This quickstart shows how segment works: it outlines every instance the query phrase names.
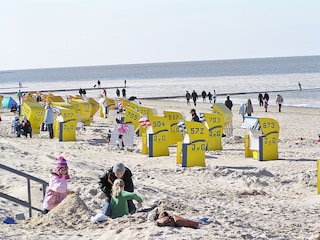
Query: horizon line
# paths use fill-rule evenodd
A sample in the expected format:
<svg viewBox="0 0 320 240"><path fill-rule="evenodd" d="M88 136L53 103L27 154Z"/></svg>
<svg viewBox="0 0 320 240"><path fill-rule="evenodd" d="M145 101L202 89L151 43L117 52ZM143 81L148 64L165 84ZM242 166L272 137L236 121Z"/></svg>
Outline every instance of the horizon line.
<svg viewBox="0 0 320 240"><path fill-rule="evenodd" d="M148 64L153 65L161 64L176 63L184 63L201 62L218 61L216 62L222 61L243 60L265 59L289 58L310 57L316 57L320 56L320 55L302 55L298 56L284 56L270 57L272 56L266 57L262 57L234 58L232 59L228 58L224 59L198 60L175 61L161 62L149 62L133 63L113 64L109 64L89 65L69 66L65 67L61 66L51 67L28 68L14 69L6 69L0 70L0 74L13 72L14 71L36 70L38 70L57 69L74 68L95 67L104 67L125 66L146 65Z"/></svg>

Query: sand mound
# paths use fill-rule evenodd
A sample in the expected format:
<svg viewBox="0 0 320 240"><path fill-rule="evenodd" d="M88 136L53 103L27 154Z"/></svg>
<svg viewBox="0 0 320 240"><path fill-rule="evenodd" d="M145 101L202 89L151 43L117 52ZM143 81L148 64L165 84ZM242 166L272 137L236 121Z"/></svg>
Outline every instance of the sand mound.
<svg viewBox="0 0 320 240"><path fill-rule="evenodd" d="M78 194L73 194L67 196L58 206L51 210L48 214L33 218L27 223L33 226L51 226L53 225L57 227L66 228L70 228L79 229L84 228L84 225L79 223L88 223L92 213Z"/></svg>

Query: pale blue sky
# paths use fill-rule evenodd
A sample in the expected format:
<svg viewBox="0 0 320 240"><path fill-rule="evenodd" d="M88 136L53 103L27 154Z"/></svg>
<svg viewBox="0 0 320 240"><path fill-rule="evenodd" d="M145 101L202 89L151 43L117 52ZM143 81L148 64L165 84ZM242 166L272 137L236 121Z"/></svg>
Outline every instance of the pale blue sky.
<svg viewBox="0 0 320 240"><path fill-rule="evenodd" d="M210 60L291 56L320 55L320 19L319 14L320 0L111 0L0 0L0 70L76 66L110 65L140 63Z"/></svg>

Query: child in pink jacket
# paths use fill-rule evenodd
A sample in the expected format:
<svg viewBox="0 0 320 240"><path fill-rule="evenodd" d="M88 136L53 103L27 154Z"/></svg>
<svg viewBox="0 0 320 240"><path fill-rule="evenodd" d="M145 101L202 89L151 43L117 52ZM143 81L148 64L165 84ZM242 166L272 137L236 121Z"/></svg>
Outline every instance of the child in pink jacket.
<svg viewBox="0 0 320 240"><path fill-rule="evenodd" d="M55 207L68 195L67 182L70 178L69 174L68 173L68 168L67 161L63 156L59 156L57 159L57 164L55 169L52 169L50 177L49 185L46 192L43 203L43 214L47 213Z"/></svg>

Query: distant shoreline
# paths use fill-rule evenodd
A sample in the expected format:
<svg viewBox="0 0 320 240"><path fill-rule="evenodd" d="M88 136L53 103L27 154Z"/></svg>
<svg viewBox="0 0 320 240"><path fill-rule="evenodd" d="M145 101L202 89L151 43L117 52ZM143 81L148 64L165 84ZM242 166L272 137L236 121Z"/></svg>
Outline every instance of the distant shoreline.
<svg viewBox="0 0 320 240"><path fill-rule="evenodd" d="M72 92L77 91L80 89L78 88L73 88L69 89L50 89L38 91L25 91L28 92L41 92L45 93L50 92ZM263 93L263 91L257 92L259 91L249 91L247 92L243 92L223 93L218 93L217 96L224 96L231 95L229 96L238 95L254 94ZM179 98L183 98L186 96L182 95L177 95L173 96L168 96L148 97L144 97L140 98L138 97L136 98L143 99L155 99L153 100L160 99L168 99ZM291 92L300 92L300 90L298 89L286 89L284 90L274 90L268 91L268 93L272 93ZM118 86L114 87L110 87L90 88L85 88L86 91L95 90L111 89L115 89L119 88L120 89L124 88L123 86ZM8 89L6 88L0 88L0 93L0 94L4 94L8 95L17 93L17 91L2 91L1 89ZM319 89L320 91L320 88L312 88L308 89L303 89L302 91L312 90L316 90ZM24 92L22 87L22 92ZM130 87L125 87L125 88L129 88ZM201 97L199 93L199 97Z"/></svg>
<svg viewBox="0 0 320 240"><path fill-rule="evenodd" d="M141 97L133 95L131 95L126 97L135 97L136 99L143 100L164 100L181 101L185 99L185 95L163 96ZM53 92L51 93L58 92L69 92L71 93L66 95L77 95L79 88L59 89L49 89L38 91L23 91L23 88L21 88L22 92L35 92L48 93ZM255 91L247 91L249 92L245 92L223 93L218 93L217 95L218 97L231 96L257 94L261 92ZM106 89L116 89L118 88L121 89L125 87L121 86L117 86L115 87L85 88L87 92L90 91L94 91ZM273 93L294 92L300 92L300 90L298 89L286 89L284 90L272 90L267 92L269 93ZM17 91L2 91L2 89L7 89L5 88L0 89L0 95L11 96L13 95L16 96ZM306 108L319 109L319 107L309 106L304 106L290 105L284 104L284 106L289 107ZM306 89L301 90L303 91L314 90L320 90L320 88L310 88ZM202 95L198 94L200 100L201 96ZM130 88L127 85L126 89ZM262 90L261 93L265 93ZM235 102L234 105L238 105Z"/></svg>

